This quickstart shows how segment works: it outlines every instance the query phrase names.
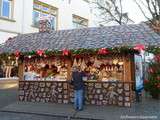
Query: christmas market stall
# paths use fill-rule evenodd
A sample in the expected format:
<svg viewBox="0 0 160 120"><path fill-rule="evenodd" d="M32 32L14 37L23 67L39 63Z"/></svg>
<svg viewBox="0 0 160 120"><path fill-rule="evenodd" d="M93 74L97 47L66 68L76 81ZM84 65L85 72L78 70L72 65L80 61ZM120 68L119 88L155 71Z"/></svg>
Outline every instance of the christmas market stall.
<svg viewBox="0 0 160 120"><path fill-rule="evenodd" d="M135 77L135 72L134 55L139 53L138 49L144 49L138 44L142 44L146 46L150 44L150 41L154 40L154 43L158 43L158 35L151 30L147 25L143 24L137 25L129 25L115 26L95 28L90 28L70 30L52 31L42 30L38 33L32 33L28 34L20 35L10 40L6 41L3 47L3 51L10 56L14 56L18 59L19 69L19 101L43 102L64 103L73 103L73 90L71 86L68 81L71 80L72 66L79 66L81 70L86 74L83 78L85 82L85 104L104 105L113 105L130 107L133 101Z"/></svg>

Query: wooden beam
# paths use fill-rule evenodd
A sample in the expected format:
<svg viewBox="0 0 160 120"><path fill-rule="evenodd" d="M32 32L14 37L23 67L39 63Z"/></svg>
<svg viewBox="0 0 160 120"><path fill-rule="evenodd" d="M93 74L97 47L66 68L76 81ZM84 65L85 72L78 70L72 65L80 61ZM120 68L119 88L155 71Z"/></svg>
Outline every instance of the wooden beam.
<svg viewBox="0 0 160 120"><path fill-rule="evenodd" d="M24 63L19 61L18 66L18 73L19 79L20 81L24 80Z"/></svg>

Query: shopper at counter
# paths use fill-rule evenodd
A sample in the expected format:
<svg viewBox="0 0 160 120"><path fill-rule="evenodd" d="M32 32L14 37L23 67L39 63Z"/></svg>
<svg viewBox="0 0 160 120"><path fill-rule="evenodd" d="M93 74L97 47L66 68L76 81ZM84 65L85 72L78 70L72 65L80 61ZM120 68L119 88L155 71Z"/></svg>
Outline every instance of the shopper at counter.
<svg viewBox="0 0 160 120"><path fill-rule="evenodd" d="M83 72L80 71L79 67L73 67L72 78L72 82L71 82L73 86L74 90L74 108L77 110L82 110L83 108L83 99L84 101L83 97L84 93L83 95L84 91L84 87L83 76Z"/></svg>

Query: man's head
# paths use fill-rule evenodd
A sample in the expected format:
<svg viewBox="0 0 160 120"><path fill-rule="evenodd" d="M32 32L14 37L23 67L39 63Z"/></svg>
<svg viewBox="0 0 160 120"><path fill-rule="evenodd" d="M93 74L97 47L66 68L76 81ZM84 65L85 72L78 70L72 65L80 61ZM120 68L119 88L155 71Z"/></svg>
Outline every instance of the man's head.
<svg viewBox="0 0 160 120"><path fill-rule="evenodd" d="M78 66L74 66L72 69L73 72L80 71L80 68Z"/></svg>

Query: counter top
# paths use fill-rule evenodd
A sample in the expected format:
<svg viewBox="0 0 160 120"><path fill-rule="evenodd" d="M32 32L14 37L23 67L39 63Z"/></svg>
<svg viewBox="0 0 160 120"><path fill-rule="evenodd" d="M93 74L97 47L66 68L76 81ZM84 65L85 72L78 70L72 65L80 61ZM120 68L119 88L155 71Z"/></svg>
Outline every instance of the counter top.
<svg viewBox="0 0 160 120"><path fill-rule="evenodd" d="M91 82L100 83L135 83L132 81L102 81L92 80L88 80L83 82L89 83ZM23 81L19 81L22 82L70 82L66 80L21 80Z"/></svg>

